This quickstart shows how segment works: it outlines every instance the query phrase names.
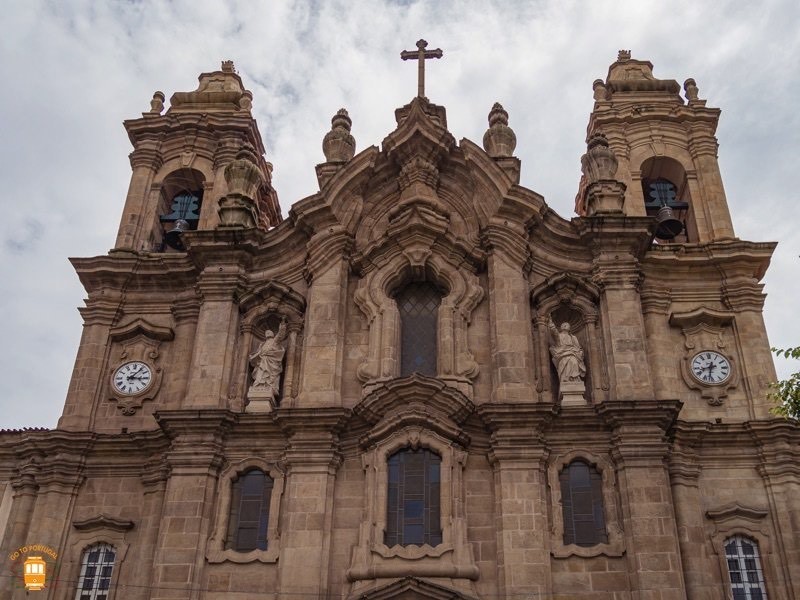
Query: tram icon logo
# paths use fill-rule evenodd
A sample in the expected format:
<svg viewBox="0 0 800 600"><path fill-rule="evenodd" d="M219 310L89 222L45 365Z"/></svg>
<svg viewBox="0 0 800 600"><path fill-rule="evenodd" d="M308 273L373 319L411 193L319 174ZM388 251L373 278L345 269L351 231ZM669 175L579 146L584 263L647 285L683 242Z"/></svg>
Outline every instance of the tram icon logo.
<svg viewBox="0 0 800 600"><path fill-rule="evenodd" d="M48 546L40 544L35 544L28 546L22 546L8 556L13 562L23 557L22 568L22 580L26 591L40 591L44 589L46 584L47 570L47 563L45 559L45 554L54 560L58 558L56 551Z"/></svg>
<svg viewBox="0 0 800 600"><path fill-rule="evenodd" d="M39 591L43 589L45 585L46 575L46 563L41 556L29 556L24 562L24 577L25 589L28 591Z"/></svg>

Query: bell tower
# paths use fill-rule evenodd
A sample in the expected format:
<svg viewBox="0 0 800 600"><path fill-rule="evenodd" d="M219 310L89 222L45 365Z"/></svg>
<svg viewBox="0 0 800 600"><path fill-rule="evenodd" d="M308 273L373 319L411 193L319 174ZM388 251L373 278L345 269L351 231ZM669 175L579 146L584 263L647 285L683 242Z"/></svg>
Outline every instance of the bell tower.
<svg viewBox="0 0 800 600"><path fill-rule="evenodd" d="M124 124L134 149L130 157L133 172L114 249L141 252L168 252L184 250L181 234L188 230L202 230L242 223L265 229L278 224L281 219L277 196L271 186L271 165L262 157L265 151L257 125L251 114L252 93L245 88L231 61L223 61L220 70L200 75L198 88L190 92L177 92L170 98L170 107L164 112L164 93L155 91L150 110L137 119L127 120ZM229 166L242 160L256 168ZM247 190L231 190L238 183L242 183Z"/></svg>
<svg viewBox="0 0 800 600"><path fill-rule="evenodd" d="M721 110L706 106L706 100L699 99L697 85L693 79L687 79L683 87L685 99L680 96L681 88L677 81L655 79L650 62L632 59L630 51L621 50L616 61L610 67L605 81L598 79L593 83L595 104L587 129L587 141L599 134L605 135L609 146L619 161L615 179L626 186L622 211L629 216L656 216L660 222L655 235L659 243L680 242L694 242L703 243L735 238L717 159L718 144L715 134ZM576 203L576 213L586 215L590 210L586 201L586 181L582 180Z"/></svg>

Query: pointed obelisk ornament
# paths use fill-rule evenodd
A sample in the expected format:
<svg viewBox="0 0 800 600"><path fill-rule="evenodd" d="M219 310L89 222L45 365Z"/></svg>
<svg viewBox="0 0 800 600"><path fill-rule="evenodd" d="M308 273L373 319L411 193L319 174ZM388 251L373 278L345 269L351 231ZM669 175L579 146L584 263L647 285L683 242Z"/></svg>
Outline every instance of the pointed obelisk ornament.
<svg viewBox="0 0 800 600"><path fill-rule="evenodd" d="M432 50L426 50L428 43L423 39L419 39L416 44L418 50L414 51L405 50L401 52L401 60L418 60L418 92L417 96L421 98L425 97L424 87L425 83L425 59L441 58L444 52L439 48Z"/></svg>
<svg viewBox="0 0 800 600"><path fill-rule="evenodd" d="M500 103L495 103L492 108L488 116L489 126L483 137L483 142L484 148L490 157L495 158L512 157L516 146L516 137L514 132L508 125L508 113Z"/></svg>
<svg viewBox="0 0 800 600"><path fill-rule="evenodd" d="M322 145L324 154L327 162L338 163L343 163L348 161L353 158L355 151L355 140L350 132L352 122L346 109L341 108L331 120L332 128L324 137Z"/></svg>

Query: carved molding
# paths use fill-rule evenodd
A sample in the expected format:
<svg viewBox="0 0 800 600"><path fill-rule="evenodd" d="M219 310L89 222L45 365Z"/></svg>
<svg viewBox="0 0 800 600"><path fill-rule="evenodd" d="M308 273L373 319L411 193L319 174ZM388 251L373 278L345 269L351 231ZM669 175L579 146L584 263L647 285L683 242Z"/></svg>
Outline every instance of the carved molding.
<svg viewBox="0 0 800 600"><path fill-rule="evenodd" d="M445 585L440 582L435 583L416 577L403 577L387 584L369 588L365 590L354 585L354 591L348 596L348 600L391 600L396 598L400 600L413 598L423 600L427 599L434 600L477 600L478 596L474 592L455 588ZM431 577L441 576L432 570Z"/></svg>
<svg viewBox="0 0 800 600"><path fill-rule="evenodd" d="M624 554L625 548L621 524L616 477L614 467L610 460L604 457L590 452L576 450L559 454L553 457L548 464L547 474L551 497L552 513L551 538L551 554L557 558L566 558L570 556L590 557L603 555L611 557L618 557ZM585 547L574 544L565 545L563 541L564 529L561 488L559 476L562 470L576 459L584 459L602 474L602 494L604 517L608 538L608 542Z"/></svg>
<svg viewBox="0 0 800 600"><path fill-rule="evenodd" d="M123 342L140 335L155 341L171 341L174 337L174 332L172 328L153 324L142 318L137 318L126 324L112 328L109 332L109 337L112 341L119 342Z"/></svg>
<svg viewBox="0 0 800 600"><path fill-rule="evenodd" d="M90 518L78 521L73 521L72 526L79 531L91 531L101 529L122 532L133 529L135 525L133 521L128 519L120 519L100 513Z"/></svg>
<svg viewBox="0 0 800 600"><path fill-rule="evenodd" d="M229 466L221 474L217 482L217 500L215 509L213 532L206 550L206 558L209 563L219 563L227 561L239 564L255 562L268 563L277 562L280 549L280 515L285 476L284 471L279 465L256 458L249 458ZM258 469L267 474L274 481L270 499L269 516L267 530L267 550L256 549L248 552L241 552L225 547L230 515L230 508L233 484L242 474L252 469Z"/></svg>

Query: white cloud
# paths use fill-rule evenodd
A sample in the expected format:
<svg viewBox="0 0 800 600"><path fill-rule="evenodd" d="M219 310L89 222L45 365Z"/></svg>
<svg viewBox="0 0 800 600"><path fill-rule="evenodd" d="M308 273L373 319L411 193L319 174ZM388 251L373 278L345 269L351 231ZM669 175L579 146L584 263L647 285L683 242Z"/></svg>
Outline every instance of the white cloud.
<svg viewBox="0 0 800 600"><path fill-rule="evenodd" d="M696 78L702 97L724 110L719 130L721 168L738 236L755 241L781 240L767 279L767 323L774 346L800 344L800 327L795 316L800 248L793 163L800 136L800 120L795 109L800 90L795 60L800 48L798 3L787 0L761 2L618 2L612 1L464 2L273 2L150 1L115 3L30 1L5 8L0 50L6 87L0 99L0 177L3 185L0 266L3 280L0 362L6 390L0 401L0 426L54 425L64 401L82 324L75 308L84 296L66 257L103 254L113 245L130 173L126 157L131 148L120 122L147 110L154 89L170 94L195 88L197 74L217 68L221 59L233 58L246 84L254 93L254 107L284 209L317 189L313 166L322 161L321 141L337 108L348 108L359 149L378 144L394 128L394 110L415 95L416 65L398 59L420 36L444 50L445 57L428 65L427 96L447 108L450 132L480 142L492 102L503 102L518 137L517 155L522 159L522 183L538 192L565 218L571 215L594 79L604 77L619 48L631 48L635 57L653 61L657 78ZM780 363L784 376L791 365Z"/></svg>

